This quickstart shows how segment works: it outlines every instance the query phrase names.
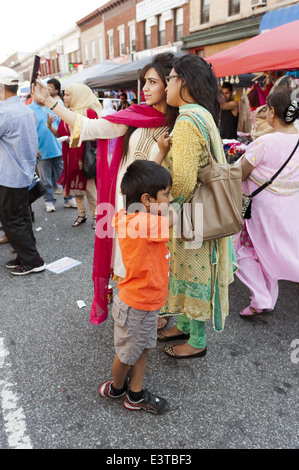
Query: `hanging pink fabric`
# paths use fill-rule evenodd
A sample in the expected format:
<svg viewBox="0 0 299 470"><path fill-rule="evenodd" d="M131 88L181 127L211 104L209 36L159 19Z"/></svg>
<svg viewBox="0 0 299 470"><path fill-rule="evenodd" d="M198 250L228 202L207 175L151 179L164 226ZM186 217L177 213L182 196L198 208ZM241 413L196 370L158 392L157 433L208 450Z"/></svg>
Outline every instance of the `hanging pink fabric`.
<svg viewBox="0 0 299 470"><path fill-rule="evenodd" d="M97 147L97 224L95 240L93 266L94 297L90 315L90 323L95 324L100 324L106 320L108 314L107 297L112 255L113 238L115 235L114 229L111 224L114 213L116 184L119 165L121 160L123 144L123 136L116 139L99 139ZM133 105L112 115L102 118L117 124L123 124L138 128L154 128L167 125L164 114L147 105Z"/></svg>

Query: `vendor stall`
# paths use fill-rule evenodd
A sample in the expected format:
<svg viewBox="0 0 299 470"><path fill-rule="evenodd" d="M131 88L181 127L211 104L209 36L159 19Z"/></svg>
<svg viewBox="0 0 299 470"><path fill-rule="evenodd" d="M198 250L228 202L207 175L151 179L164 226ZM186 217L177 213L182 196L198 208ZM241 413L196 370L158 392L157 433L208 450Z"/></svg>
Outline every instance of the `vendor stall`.
<svg viewBox="0 0 299 470"><path fill-rule="evenodd" d="M280 26L262 34L256 36L238 45L208 57L204 59L212 64L214 73L217 77L221 77L267 71L299 69L299 43L298 38L299 20Z"/></svg>

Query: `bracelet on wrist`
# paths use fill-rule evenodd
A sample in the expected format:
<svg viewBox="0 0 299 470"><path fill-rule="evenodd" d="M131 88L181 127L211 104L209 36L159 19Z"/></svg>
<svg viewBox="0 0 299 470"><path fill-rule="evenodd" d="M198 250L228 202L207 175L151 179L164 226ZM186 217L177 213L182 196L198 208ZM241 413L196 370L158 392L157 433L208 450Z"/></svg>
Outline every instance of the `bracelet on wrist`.
<svg viewBox="0 0 299 470"><path fill-rule="evenodd" d="M56 101L54 105L49 109L52 110L58 105L58 101Z"/></svg>

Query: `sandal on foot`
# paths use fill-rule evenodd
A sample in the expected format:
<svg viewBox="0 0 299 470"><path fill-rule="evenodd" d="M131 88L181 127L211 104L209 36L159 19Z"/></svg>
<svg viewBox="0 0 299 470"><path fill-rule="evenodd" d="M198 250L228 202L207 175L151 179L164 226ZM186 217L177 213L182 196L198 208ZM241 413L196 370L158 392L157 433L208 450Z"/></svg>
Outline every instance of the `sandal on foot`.
<svg viewBox="0 0 299 470"><path fill-rule="evenodd" d="M157 328L157 331L160 331L166 327L170 319L170 316L161 316L157 319L160 320L158 319L166 320L166 322L164 326L160 327Z"/></svg>
<svg viewBox="0 0 299 470"><path fill-rule="evenodd" d="M96 229L97 218L95 217L94 216L93 221L92 229Z"/></svg>
<svg viewBox="0 0 299 470"><path fill-rule="evenodd" d="M183 333L178 335L172 336L166 336L161 333L157 333L157 341L164 342L178 340L188 339L190 338L190 334L185 334Z"/></svg>
<svg viewBox="0 0 299 470"><path fill-rule="evenodd" d="M85 216L78 216L76 220L72 225L73 227L77 227L83 223L86 222L87 218L86 214Z"/></svg>
<svg viewBox="0 0 299 470"><path fill-rule="evenodd" d="M170 357L176 359L188 359L202 357L206 355L207 349L208 348L206 348L201 351L197 353L183 356L184 355L178 355L173 351L173 347L171 346L167 346L161 350L163 352Z"/></svg>

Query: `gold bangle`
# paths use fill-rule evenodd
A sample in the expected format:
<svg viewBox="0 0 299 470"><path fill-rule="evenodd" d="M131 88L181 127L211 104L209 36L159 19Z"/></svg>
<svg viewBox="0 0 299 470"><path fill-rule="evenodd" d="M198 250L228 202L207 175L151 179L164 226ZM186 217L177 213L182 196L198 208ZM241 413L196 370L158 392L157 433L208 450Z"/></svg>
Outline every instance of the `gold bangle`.
<svg viewBox="0 0 299 470"><path fill-rule="evenodd" d="M52 110L58 105L58 101L56 101L54 105L49 109Z"/></svg>

